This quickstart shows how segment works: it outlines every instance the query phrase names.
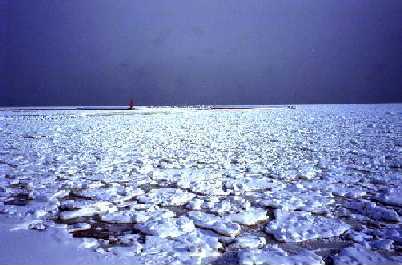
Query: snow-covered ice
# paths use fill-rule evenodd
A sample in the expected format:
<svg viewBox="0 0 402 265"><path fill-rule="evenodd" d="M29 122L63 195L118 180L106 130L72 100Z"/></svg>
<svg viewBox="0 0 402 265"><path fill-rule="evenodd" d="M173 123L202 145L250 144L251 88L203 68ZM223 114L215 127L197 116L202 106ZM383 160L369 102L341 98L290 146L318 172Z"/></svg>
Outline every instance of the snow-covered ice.
<svg viewBox="0 0 402 265"><path fill-rule="evenodd" d="M266 232L273 235L278 240L288 242L298 242L313 239L327 238L339 236L349 229L349 225L337 219L312 215L311 213L302 211L288 212L281 210L276 210L275 215L276 219L268 224L265 229Z"/></svg>
<svg viewBox="0 0 402 265"><path fill-rule="evenodd" d="M398 187L396 188L389 188L386 192L382 193L379 194L376 198L380 201L384 203L389 205L393 205L397 206L402 207L402 187Z"/></svg>
<svg viewBox="0 0 402 265"><path fill-rule="evenodd" d="M116 206L108 202L107 202L99 201L101 202L97 202L92 205L82 208L78 210L68 211L62 211L60 214L60 219L63 221L68 221L82 217L89 217L93 216L97 214L106 213L110 211L114 211L116 210Z"/></svg>
<svg viewBox="0 0 402 265"><path fill-rule="evenodd" d="M267 212L265 209L259 208L250 208L250 209L243 211L227 216L227 219L233 222L246 225L253 225L258 223L259 222L264 221L268 219Z"/></svg>
<svg viewBox="0 0 402 265"><path fill-rule="evenodd" d="M402 264L402 256L395 256L385 257L379 253L375 252L360 245L357 244L352 247L346 248L341 251L334 259L334 265L396 265Z"/></svg>
<svg viewBox="0 0 402 265"><path fill-rule="evenodd" d="M229 220L226 220L222 218L216 216L212 214L208 214L200 211L192 211L188 213L188 215L194 222L197 226L204 228L213 230L218 233L226 236L233 237L237 236L240 232L241 228L240 225Z"/></svg>
<svg viewBox="0 0 402 265"><path fill-rule="evenodd" d="M394 209L390 209L378 206L377 206L375 202L363 201L355 201L347 204L346 207L355 210L364 215L377 220L381 220L395 222L399 222L400 218L398 214Z"/></svg>
<svg viewBox="0 0 402 265"><path fill-rule="evenodd" d="M321 257L310 251L305 250L300 252L296 254L290 254L276 246L272 246L265 249L249 250L244 250L239 253L239 263L242 265L257 265L261 264L272 265L280 264L287 265L320 265L324 264L324 263Z"/></svg>
<svg viewBox="0 0 402 265"><path fill-rule="evenodd" d="M143 203L150 203L159 204L163 206L181 206L185 204L191 200L195 195L195 194L188 192L183 192L182 190L173 188L162 188L158 189L153 189L145 195L138 196L138 200Z"/></svg>
<svg viewBox="0 0 402 265"><path fill-rule="evenodd" d="M0 237L8 242L0 242L0 263L9 264L103 264L208 264L321 264L330 260L337 264L401 264L402 236L401 218L402 210L402 104L385 104L381 105L324 105L298 106L294 109L200 110L193 108L145 108L134 111L58 110L1 110L0 115L0 220ZM65 253L80 253L82 259L75 256L67 263L64 259ZM53 240L54 231L62 235L60 240ZM44 253L52 258L40 260ZM40 240L46 240L41 249Z"/></svg>
<svg viewBox="0 0 402 265"><path fill-rule="evenodd" d="M162 238L168 237L171 238L175 238L181 235L194 231L195 227L193 221L187 217L183 216L177 218L167 218L154 220L150 220L142 224L136 224L136 228L140 230L145 234L152 235L156 235Z"/></svg>
<svg viewBox="0 0 402 265"><path fill-rule="evenodd" d="M264 237L252 235L244 235L236 238L233 244L230 245L230 247L235 248L246 248L255 249L263 247L266 243L266 239Z"/></svg>

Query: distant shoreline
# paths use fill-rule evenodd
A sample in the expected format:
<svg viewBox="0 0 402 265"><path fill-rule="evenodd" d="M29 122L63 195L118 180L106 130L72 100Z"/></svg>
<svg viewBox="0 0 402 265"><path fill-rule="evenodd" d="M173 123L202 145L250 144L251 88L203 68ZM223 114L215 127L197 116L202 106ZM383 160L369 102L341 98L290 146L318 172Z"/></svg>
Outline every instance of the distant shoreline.
<svg viewBox="0 0 402 265"><path fill-rule="evenodd" d="M122 106L61 106L59 107L55 106L51 106L47 107L43 106L37 107L0 107L0 111L47 111L80 110L107 110L111 111L116 110L122 111L123 110L132 111L137 110L141 110L153 108L177 108L182 109L188 108L204 110L209 110L207 109L216 110L220 110L253 109L263 109L282 108L286 108L289 106L295 106L293 105L191 105L187 106L139 106L130 110L128 107Z"/></svg>
<svg viewBox="0 0 402 265"><path fill-rule="evenodd" d="M295 108L299 106L320 105L326 106L329 105L389 105L402 104L402 102L389 102L385 103L367 103L335 104L309 104L267 105L175 105L167 106L169 105L161 106L156 105L144 106L136 106L133 110L159 109L170 108L184 109L213 110L235 110L258 109L266 109ZM0 112L3 111L65 111L86 110L90 110L95 111L99 110L118 111L131 110L126 106L36 106L0 106Z"/></svg>

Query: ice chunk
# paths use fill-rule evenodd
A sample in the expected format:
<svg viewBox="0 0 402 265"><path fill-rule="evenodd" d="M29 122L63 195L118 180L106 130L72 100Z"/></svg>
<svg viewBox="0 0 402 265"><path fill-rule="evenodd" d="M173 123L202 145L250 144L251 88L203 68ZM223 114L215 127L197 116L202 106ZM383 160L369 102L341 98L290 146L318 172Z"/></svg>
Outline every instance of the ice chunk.
<svg viewBox="0 0 402 265"><path fill-rule="evenodd" d="M156 254L162 252L170 252L174 251L174 245L173 245L175 241L171 239L157 236L146 236L145 240L144 249L144 255L149 255Z"/></svg>
<svg viewBox="0 0 402 265"><path fill-rule="evenodd" d="M264 190L274 188L284 187L283 183L274 179L266 179L268 178L261 176L263 175L257 175L255 176L250 176L233 180L229 181L231 182L226 182L226 188L232 189L236 191L239 191L244 192L249 191Z"/></svg>
<svg viewBox="0 0 402 265"><path fill-rule="evenodd" d="M402 174L398 173L390 175L384 174L372 176L371 179L374 184L380 184L391 185L400 186L402 183ZM401 152L402 154L402 150L401 148Z"/></svg>
<svg viewBox="0 0 402 265"><path fill-rule="evenodd" d="M219 199L219 197L214 196L210 196L207 198L205 198L204 202L201 206L201 209L206 210L209 212L216 213L220 215L221 215L229 213L236 213L243 210L247 211L250 207L251 205L250 201L247 200L242 197L238 196L233 196L227 197L224 199Z"/></svg>
<svg viewBox="0 0 402 265"><path fill-rule="evenodd" d="M193 221L187 217L183 216L177 218L167 218L154 220L150 220L142 224L136 224L136 228L140 230L144 233L150 235L154 235L158 236L162 238L175 238L186 233L194 231L195 227Z"/></svg>
<svg viewBox="0 0 402 265"><path fill-rule="evenodd" d="M195 194L188 192L182 191L181 189L169 188L161 188L157 189L153 189L148 193L144 195L139 196L138 199L141 202L146 203L150 203L159 204L163 206L180 206L185 204L190 201L194 196L195 198Z"/></svg>
<svg viewBox="0 0 402 265"><path fill-rule="evenodd" d="M198 256L202 258L207 257L216 256L220 255L218 250L222 248L222 244L219 242L219 238L207 235L202 233L198 230L193 231L193 232L181 235L181 236L175 239L175 241L180 243L183 246L190 252L192 256ZM178 249L180 248L175 248Z"/></svg>
<svg viewBox="0 0 402 265"><path fill-rule="evenodd" d="M133 212L132 215L133 221L137 223L144 223L150 219L155 220L159 219L170 218L175 216L175 213L169 210L165 209L153 209L155 210L137 211Z"/></svg>
<svg viewBox="0 0 402 265"><path fill-rule="evenodd" d="M236 238L233 244L230 245L231 248L249 248L253 249L255 248L259 248L263 247L266 243L266 239L264 237L260 237L252 235L243 235Z"/></svg>
<svg viewBox="0 0 402 265"><path fill-rule="evenodd" d="M268 219L267 212L265 209L259 208L251 208L245 211L241 211L240 213L232 214L226 217L225 218L233 222L246 225L253 225L258 223L259 222L264 221Z"/></svg>
<svg viewBox="0 0 402 265"><path fill-rule="evenodd" d="M321 258L321 257L310 251L305 250L293 255L286 252L278 247L274 246L263 249L249 250L244 250L239 253L239 264L244 265L262 265L260 264L269 265L275 265L279 264L284 265L320 265L325 264Z"/></svg>
<svg viewBox="0 0 402 265"><path fill-rule="evenodd" d="M349 230L347 233L347 237L352 240L356 242L364 242L369 240L372 239L372 236L362 232L360 232L353 230Z"/></svg>
<svg viewBox="0 0 402 265"><path fill-rule="evenodd" d="M76 223L74 224L68 225L68 230L72 233L80 231L88 230L91 229L91 224L85 223Z"/></svg>
<svg viewBox="0 0 402 265"><path fill-rule="evenodd" d="M141 238L140 234L124 234L126 235L119 236L118 239L121 244L126 245L131 245L136 242Z"/></svg>
<svg viewBox="0 0 402 265"><path fill-rule="evenodd" d="M308 212L296 211L298 212L288 212L280 210L276 210L275 213L276 220L269 222L265 228L266 232L273 235L278 240L288 242L298 242L311 239L328 238L341 235L351 227L340 220L328 218L321 216L315 216Z"/></svg>
<svg viewBox="0 0 402 265"><path fill-rule="evenodd" d="M373 234L379 238L386 239L395 240L393 241L400 243L398 244L402 244L402 229L399 224L395 226L397 227L387 227L380 229L376 229L372 231Z"/></svg>
<svg viewBox="0 0 402 265"><path fill-rule="evenodd" d="M386 250L390 250L394 247L393 246L394 241L389 239L384 239L380 240L375 240L370 242L370 244L371 248L376 249Z"/></svg>
<svg viewBox="0 0 402 265"><path fill-rule="evenodd" d="M360 245L356 244L352 247L346 248L342 250L337 256L333 257L334 265L393 265L398 265L402 264L402 256L396 257L385 257L378 253L371 250L367 249Z"/></svg>
<svg viewBox="0 0 402 265"><path fill-rule="evenodd" d="M321 170L316 168L312 165L305 165L299 169L298 172L298 177L302 179L305 179L310 180L315 178L321 171Z"/></svg>
<svg viewBox="0 0 402 265"><path fill-rule="evenodd" d="M196 198L194 198L188 203L187 207L188 209L197 210L201 210L202 206L204 202L204 200Z"/></svg>
<svg viewBox="0 0 402 265"><path fill-rule="evenodd" d="M95 249L100 246L100 245L97 239L91 238L83 238L82 241L83 241L80 245L81 248L86 248Z"/></svg>
<svg viewBox="0 0 402 265"><path fill-rule="evenodd" d="M65 189L61 190L60 190L53 194L50 198L50 200L60 199L66 197L70 194L70 191L68 190L63 190Z"/></svg>
<svg viewBox="0 0 402 265"><path fill-rule="evenodd" d="M376 199L384 203L389 205L393 205L397 206L402 207L402 188L400 187L398 188L392 188L387 190L387 192L381 194L376 197Z"/></svg>
<svg viewBox="0 0 402 265"><path fill-rule="evenodd" d="M186 185L182 185L184 186L188 186L188 187L192 192L196 193L200 193L206 195L220 196L228 195L230 191L225 191L221 188L223 188L223 184L222 179L218 179L216 178L221 178L223 176L217 176L211 175L209 179L200 179L196 181L192 181ZM180 185L180 183L177 184Z"/></svg>
<svg viewBox="0 0 402 265"><path fill-rule="evenodd" d="M196 225L200 227L213 230L218 233L224 235L228 236L233 237L237 236L240 232L241 228L239 224L231 222L231 221L220 218L212 214L208 214L200 211L190 211L188 214L189 218L193 220L195 224Z"/></svg>
<svg viewBox="0 0 402 265"><path fill-rule="evenodd" d="M101 216L101 220L108 223L127 224L132 223L134 218L130 215L119 212L113 212L115 213L110 213Z"/></svg>
<svg viewBox="0 0 402 265"><path fill-rule="evenodd" d="M124 247L115 247L111 248L111 252L116 255L126 257L131 257L136 256L142 252L143 246L138 242L134 242L132 245Z"/></svg>
<svg viewBox="0 0 402 265"><path fill-rule="evenodd" d="M78 210L70 211L64 211L60 213L60 219L64 221L68 221L81 217L90 217L96 215L94 214L99 214L116 211L116 207L112 204L108 202L104 202L100 201L93 204L87 207L82 208Z"/></svg>
<svg viewBox="0 0 402 265"><path fill-rule="evenodd" d="M7 212L7 210L4 204L4 202L0 201L0 214L8 213Z"/></svg>
<svg viewBox="0 0 402 265"><path fill-rule="evenodd" d="M41 220L36 220L32 221L29 225L28 223L28 228L33 230L37 230L42 231L47 229L48 225L47 225Z"/></svg>
<svg viewBox="0 0 402 265"><path fill-rule="evenodd" d="M197 264L201 264L201 257L194 255L188 250L187 246L182 244L178 241L160 237L154 236L147 236L145 242L142 254L141 255L144 259L140 262L134 262L137 264Z"/></svg>
<svg viewBox="0 0 402 265"><path fill-rule="evenodd" d="M194 232L184 234L174 239L162 238L158 236L146 236L146 238L142 255L148 255L163 254L169 256L174 256L183 262L184 260L189 261L189 257L196 257L196 259L191 261L191 263L199 264L202 258L211 257L220 255L219 250L222 246L217 237L212 237L199 232L198 230L192 231Z"/></svg>
<svg viewBox="0 0 402 265"><path fill-rule="evenodd" d="M348 202L345 207L356 210L360 213L373 219L380 220L399 222L400 219L398 214L395 210L382 207L378 206L373 202L365 201L355 201L351 202Z"/></svg>
<svg viewBox="0 0 402 265"><path fill-rule="evenodd" d="M315 212L325 212L329 210L331 205L335 202L331 194L322 193L318 191L314 191L307 189L303 187L296 187L289 186L287 189L270 192L265 193L264 198L258 201L259 204L263 206L267 206L284 210L299 210Z"/></svg>
<svg viewBox="0 0 402 265"><path fill-rule="evenodd" d="M34 216L37 218L41 218L46 216L47 215L47 211L40 209L38 210L37 210L34 212Z"/></svg>
<svg viewBox="0 0 402 265"><path fill-rule="evenodd" d="M366 190L365 192L364 188L351 187L346 185L345 186L337 185L331 185L330 189L334 190L331 192L335 195L350 198L361 198L361 197L366 195Z"/></svg>

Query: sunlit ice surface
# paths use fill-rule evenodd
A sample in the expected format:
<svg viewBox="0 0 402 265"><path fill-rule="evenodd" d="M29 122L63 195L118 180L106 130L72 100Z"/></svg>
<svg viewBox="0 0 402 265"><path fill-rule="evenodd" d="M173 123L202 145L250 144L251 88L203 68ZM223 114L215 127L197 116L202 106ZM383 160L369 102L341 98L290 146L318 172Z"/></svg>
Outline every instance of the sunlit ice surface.
<svg viewBox="0 0 402 265"><path fill-rule="evenodd" d="M294 108L205 109L187 108L142 108L135 110L26 110L9 109L0 111L0 239L0 264L100 264L104 263L215 264L402 264L402 230L401 226L402 204L402 104L379 105L304 105ZM65 260L66 253L72 258Z"/></svg>

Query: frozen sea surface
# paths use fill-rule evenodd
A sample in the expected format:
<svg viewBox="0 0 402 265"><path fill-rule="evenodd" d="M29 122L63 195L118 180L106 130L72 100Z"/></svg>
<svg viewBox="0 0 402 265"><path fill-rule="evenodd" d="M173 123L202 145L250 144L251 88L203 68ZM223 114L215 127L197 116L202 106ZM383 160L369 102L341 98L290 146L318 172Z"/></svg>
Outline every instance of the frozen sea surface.
<svg viewBox="0 0 402 265"><path fill-rule="evenodd" d="M321 105L299 106L295 109L280 108L260 109L219 109L143 108L134 111L114 110L21 110L11 109L0 111L0 264L206 264L402 264L402 193L402 104L379 105Z"/></svg>

